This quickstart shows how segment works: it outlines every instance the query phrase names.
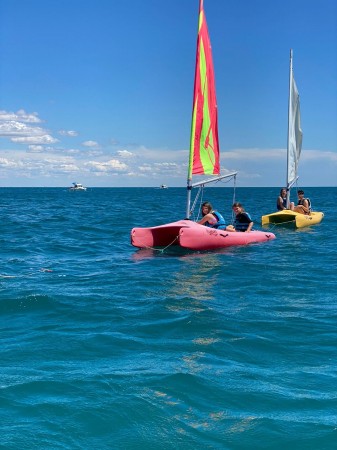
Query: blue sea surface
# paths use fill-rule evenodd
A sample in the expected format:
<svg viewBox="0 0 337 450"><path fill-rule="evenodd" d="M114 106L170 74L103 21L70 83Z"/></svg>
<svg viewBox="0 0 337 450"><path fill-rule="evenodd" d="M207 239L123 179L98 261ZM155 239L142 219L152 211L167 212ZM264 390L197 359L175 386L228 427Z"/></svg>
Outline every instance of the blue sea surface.
<svg viewBox="0 0 337 450"><path fill-rule="evenodd" d="M133 226L153 226L185 218L186 188L93 188L83 192L72 192L59 188L1 188L0 269L1 358L0 363L0 449L201 449L337 449L337 259L336 208L337 188L304 188L315 210L323 211L325 216L321 224L299 230L277 226L269 228L278 236L274 241L242 247L233 247L210 252L191 252L168 248L164 252L136 249L130 245L130 232ZM261 229L261 215L274 211L279 188L236 188L236 200L241 201L253 218L256 229ZM204 195L230 222L233 191L225 187L208 189Z"/></svg>

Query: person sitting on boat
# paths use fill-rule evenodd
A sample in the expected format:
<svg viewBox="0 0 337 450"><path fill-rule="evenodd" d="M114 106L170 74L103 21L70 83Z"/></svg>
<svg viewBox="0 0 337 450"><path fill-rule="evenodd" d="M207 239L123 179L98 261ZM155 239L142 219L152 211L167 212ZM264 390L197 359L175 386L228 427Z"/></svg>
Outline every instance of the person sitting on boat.
<svg viewBox="0 0 337 450"><path fill-rule="evenodd" d="M304 191L302 190L298 190L298 204L292 208L291 209L295 212L302 213L300 214L310 215L311 207L311 203L309 198L304 198Z"/></svg>
<svg viewBox="0 0 337 450"><path fill-rule="evenodd" d="M234 210L235 216L234 225L230 225L226 227L227 232L228 231L239 232L250 232L254 224L250 216L247 212L246 213L241 203L237 202L235 202L232 206L233 212Z"/></svg>
<svg viewBox="0 0 337 450"><path fill-rule="evenodd" d="M202 213L202 219L198 221L199 224L204 225L208 227L219 229L225 229L226 227L225 220L221 214L217 211L213 210L212 204L208 202L204 202L201 207Z"/></svg>
<svg viewBox="0 0 337 450"><path fill-rule="evenodd" d="M287 192L285 188L283 188L280 190L280 194L277 199L277 210L280 211L287 209Z"/></svg>

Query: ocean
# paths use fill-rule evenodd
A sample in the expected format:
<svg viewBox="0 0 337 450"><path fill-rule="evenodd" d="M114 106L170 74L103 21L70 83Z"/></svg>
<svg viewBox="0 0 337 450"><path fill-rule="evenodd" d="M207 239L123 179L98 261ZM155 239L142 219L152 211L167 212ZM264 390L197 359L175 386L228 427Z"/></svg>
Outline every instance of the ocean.
<svg viewBox="0 0 337 450"><path fill-rule="evenodd" d="M0 247L1 257L0 280L1 345L0 374L0 449L283 449L337 449L337 290L336 267L337 256L336 209L337 188L304 188L315 209L326 214L321 224L299 230L277 226L270 229L277 235L275 240L265 243L206 252L136 250L130 243L130 230L136 226L153 226L185 218L186 188L90 188L85 192L71 192L61 188L0 188ZM252 216L256 229L261 228L261 215L273 212L280 187L272 188L236 188L235 196ZM232 188L207 188L202 199L211 201L230 223Z"/></svg>

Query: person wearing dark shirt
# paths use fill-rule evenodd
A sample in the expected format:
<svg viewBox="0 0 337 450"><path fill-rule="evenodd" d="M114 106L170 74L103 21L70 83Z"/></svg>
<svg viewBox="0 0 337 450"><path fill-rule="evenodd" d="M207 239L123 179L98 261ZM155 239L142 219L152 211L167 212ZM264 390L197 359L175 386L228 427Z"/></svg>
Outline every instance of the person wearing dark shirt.
<svg viewBox="0 0 337 450"><path fill-rule="evenodd" d="M311 207L310 201L309 199L304 197L304 191L302 190L298 190L298 203L296 207L290 208L295 212L297 212L306 215L310 215Z"/></svg>
<svg viewBox="0 0 337 450"><path fill-rule="evenodd" d="M235 214L235 216L234 225L229 225L226 229L227 231L240 232L250 232L253 226L253 222L251 219L250 215L246 212L245 211L241 203L237 202L233 204L232 208Z"/></svg>

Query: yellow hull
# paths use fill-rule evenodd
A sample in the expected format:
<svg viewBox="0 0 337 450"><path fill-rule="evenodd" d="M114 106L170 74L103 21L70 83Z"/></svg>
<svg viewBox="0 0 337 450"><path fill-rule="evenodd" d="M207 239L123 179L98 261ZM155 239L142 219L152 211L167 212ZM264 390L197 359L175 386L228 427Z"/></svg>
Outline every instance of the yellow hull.
<svg viewBox="0 0 337 450"><path fill-rule="evenodd" d="M262 226L271 224L280 225L292 225L297 228L301 228L317 224L321 222L324 216L323 212L316 212L312 211L310 215L306 215L302 214L289 210L285 210L262 216Z"/></svg>

